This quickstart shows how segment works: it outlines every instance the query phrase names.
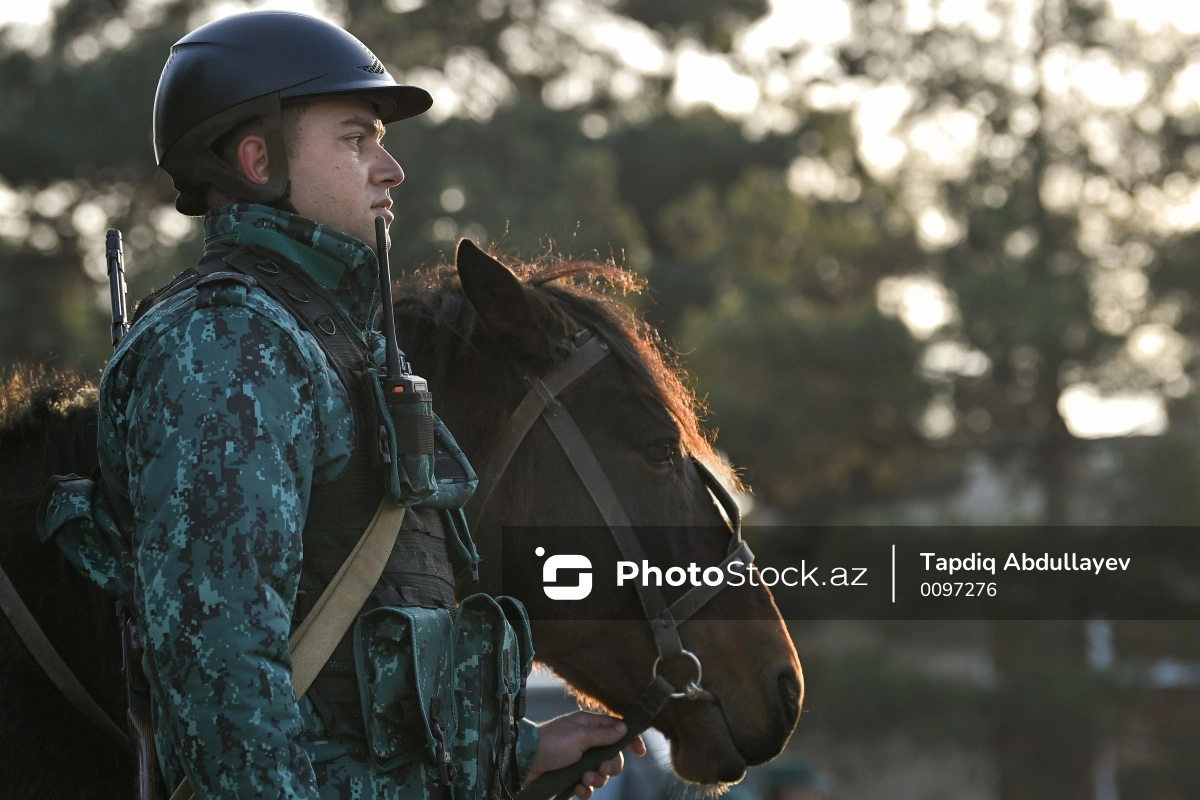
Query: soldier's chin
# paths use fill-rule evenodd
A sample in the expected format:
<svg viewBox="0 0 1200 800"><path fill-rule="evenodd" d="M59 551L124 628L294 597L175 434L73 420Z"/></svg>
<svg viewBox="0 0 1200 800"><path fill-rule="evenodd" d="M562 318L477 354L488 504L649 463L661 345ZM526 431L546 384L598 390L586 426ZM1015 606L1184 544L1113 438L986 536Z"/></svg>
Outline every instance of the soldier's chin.
<svg viewBox="0 0 1200 800"><path fill-rule="evenodd" d="M679 716L677 727L687 732L682 738L676 730L662 730L670 743L672 766L678 776L693 783L708 784L733 783L741 780L746 775L747 763L734 744L724 718L717 705L705 703L697 708Z"/></svg>

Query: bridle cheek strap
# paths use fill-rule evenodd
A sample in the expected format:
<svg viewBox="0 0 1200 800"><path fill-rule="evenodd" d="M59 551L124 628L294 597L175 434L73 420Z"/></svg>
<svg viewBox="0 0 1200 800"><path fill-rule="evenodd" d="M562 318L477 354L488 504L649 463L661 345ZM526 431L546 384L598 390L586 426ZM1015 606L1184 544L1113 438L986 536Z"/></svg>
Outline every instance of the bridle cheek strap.
<svg viewBox="0 0 1200 800"><path fill-rule="evenodd" d="M559 403L547 407L543 416L604 519L624 559L638 563L645 559L644 550L619 497L591 448L575 422ZM646 617L650 621L659 655L664 660L683 653L683 648L677 625L691 617L722 590L724 584L695 586L669 606L661 589L653 584L634 583ZM738 536L731 541L729 553L719 567L723 573L736 560L747 566L753 561L753 555L745 541ZM530 381L539 382L535 376Z"/></svg>
<svg viewBox="0 0 1200 800"><path fill-rule="evenodd" d="M527 393L506 423L479 469L480 484L466 507L473 526L482 519L496 489L514 455L528 432L548 407L558 406L557 395L585 374L611 352L606 342L593 336L581 345L569 359L550 372L538 385L541 391L532 390Z"/></svg>
<svg viewBox="0 0 1200 800"><path fill-rule="evenodd" d="M692 617L709 601L725 588L724 584L711 585L703 584L692 588L668 607L661 617L675 626ZM724 574L733 563L739 563L748 569L753 562L754 556L745 540L738 538L731 543L731 547L726 557L717 567Z"/></svg>
<svg viewBox="0 0 1200 800"><path fill-rule="evenodd" d="M617 544L623 559L640 563L645 559L645 553L618 495L586 439L569 413L556 401L545 409L543 416L605 521ZM659 657L664 660L685 652L678 631L678 625L691 617L724 588L724 584L694 586L669 606L660 588L651 584L634 583L640 601L652 629ZM726 556L718 567L723 574L736 561L748 569L754 557L748 545L740 536L740 518L735 504L726 492L723 499L718 493L718 501L731 521L733 538ZM693 457L693 462L700 471L710 489L717 480ZM541 382L536 376L525 376L534 388L531 394L537 393Z"/></svg>
<svg viewBox="0 0 1200 800"><path fill-rule="evenodd" d="M571 415L562 405L551 388L536 375L522 371L522 377L531 389L529 396L537 396L545 404L541 415L577 474L615 539L622 558L639 563L645 559L644 550L617 492L588 442ZM657 586L634 583L647 619L651 622L660 657L664 659L684 652L676 626L690 616L719 591L720 587L701 586L693 588L672 606L668 606L665 596Z"/></svg>
<svg viewBox="0 0 1200 800"><path fill-rule="evenodd" d="M582 331L584 338L570 358L542 378L516 366L517 371L529 389L492 447L480 470L481 484L471 504L471 518L476 523L482 519L503 474L520 444L539 417L543 418L586 489L613 536L623 558L637 562L645 560L645 553L620 498L578 425L558 399L559 394L584 375L611 351L601 338ZM691 617L720 591L722 586L695 586L669 606L660 588L652 585L635 584L643 610L651 626L660 660L684 653L677 626ZM728 553L719 568L724 573L729 565L739 562L748 567L753 561L753 554L740 535L740 514L735 501L711 471L693 457L692 462L729 521L733 536Z"/></svg>
<svg viewBox="0 0 1200 800"><path fill-rule="evenodd" d="M610 353L607 343L585 330L575 336L575 353L543 378L513 365L529 389L496 440L478 472L481 484L468 506L472 525L478 524L516 451L539 417L544 419L602 516L624 559L642 562L646 556L620 498L579 427L557 396ZM567 798L580 775L620 751L649 725L670 698L716 700L700 685L702 670L698 657L683 648L677 626L694 615L724 588L724 584L695 586L669 605L659 586L634 584L651 629L658 654L653 676L625 717L628 731L620 742L587 750L580 762L544 775L517 795L518 800L543 798L551 794ZM706 466L693 457L692 462L727 519L732 535L728 552L718 568L724 573L736 562L750 568L754 555L740 534L740 512L732 496ZM681 692L657 672L659 662L678 656L689 658L695 663L697 675Z"/></svg>

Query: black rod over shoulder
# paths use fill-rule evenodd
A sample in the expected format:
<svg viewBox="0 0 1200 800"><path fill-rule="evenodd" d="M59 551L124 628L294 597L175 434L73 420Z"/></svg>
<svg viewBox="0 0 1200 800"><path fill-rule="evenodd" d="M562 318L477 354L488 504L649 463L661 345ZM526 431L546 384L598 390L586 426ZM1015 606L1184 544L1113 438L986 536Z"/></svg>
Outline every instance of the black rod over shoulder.
<svg viewBox="0 0 1200 800"><path fill-rule="evenodd" d="M122 236L118 228L108 229L106 237L106 258L110 289L110 299L112 311L112 324L111 331L114 349L128 331L129 327L126 300L126 288L124 272Z"/></svg>

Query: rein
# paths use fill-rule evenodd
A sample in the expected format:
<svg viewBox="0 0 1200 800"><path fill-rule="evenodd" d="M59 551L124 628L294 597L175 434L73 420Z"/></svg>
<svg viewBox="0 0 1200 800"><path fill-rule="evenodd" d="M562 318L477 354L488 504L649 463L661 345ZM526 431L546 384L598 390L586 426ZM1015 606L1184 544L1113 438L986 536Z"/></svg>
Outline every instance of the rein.
<svg viewBox="0 0 1200 800"><path fill-rule="evenodd" d="M539 418L544 419L605 521L623 559L640 563L645 554L625 507L579 427L557 396L596 366L612 351L607 342L583 329L570 341L571 355L542 378L515 364L514 368L529 390L505 425L480 468L481 484L467 507L474 522L481 520L505 471L520 444ZM588 750L578 763L544 774L516 795L519 800L542 800L548 796L569 797L582 774L615 755L648 727L669 699L706 700L716 702L716 698L702 686L702 661L683 646L677 627L695 614L725 586L697 585L669 605L659 586L634 584L651 629L658 654L651 671L651 678L625 716L627 732L620 742ZM732 536L726 555L719 567L722 571L734 560L750 565L754 557L740 533L740 513L732 496L706 466L692 456L691 462L729 520ZM661 662L680 657L689 659L696 675L680 689L658 673Z"/></svg>
<svg viewBox="0 0 1200 800"><path fill-rule="evenodd" d="M54 647L23 601L6 573L0 567L0 608L11 623L17 635L47 676L67 699L91 722L114 738L126 749L130 749L129 737L92 697Z"/></svg>

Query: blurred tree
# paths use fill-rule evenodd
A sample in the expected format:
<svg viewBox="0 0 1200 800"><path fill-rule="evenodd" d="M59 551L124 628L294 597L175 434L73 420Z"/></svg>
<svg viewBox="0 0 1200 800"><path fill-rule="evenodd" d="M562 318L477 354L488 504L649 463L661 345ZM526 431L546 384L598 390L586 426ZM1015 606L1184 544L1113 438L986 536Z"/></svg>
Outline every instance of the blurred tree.
<svg viewBox="0 0 1200 800"><path fill-rule="evenodd" d="M809 524L864 502L877 502L927 480L938 462L912 423L928 400L928 389L912 368L918 349L900 321L884 316L875 305L875 286L880 277L915 266L912 242L889 237L870 209L884 210L884 204L863 203L856 215L837 203L820 202L793 194L777 171L754 169L727 192L719 209L710 190L700 190L683 207L669 207L662 224L678 228L686 221L697 231L679 237L697 247L713 241L708 259L714 262L724 284L714 305L696 305L689 314L681 338L694 353L688 357L701 379L722 435L720 441L769 505Z"/></svg>
<svg viewBox="0 0 1200 800"><path fill-rule="evenodd" d="M164 52L185 30L185 14L179 3L159 6L152 17L132 12L125 3L99 4L71 1L57 10L46 36L20 48L20 32L7 28L0 47L0 246L0 281L11 288L0 296L0 349L6 363L51 360L64 367L97 367L109 352L106 330L107 289L105 284L104 237L106 227L119 226L124 230L129 267L133 276L152 262L160 265L159 280L182 269L175 250L190 237L190 226L174 214L169 182L156 175L148 129L156 79Z"/></svg>
<svg viewBox="0 0 1200 800"><path fill-rule="evenodd" d="M1127 410L1151 418L1143 432L1162 433L1168 408L1179 421L1191 408L1170 401L1190 395L1190 348L1184 338L1196 324L1184 295L1195 279L1184 276L1182 253L1162 245L1200 225L1185 170L1198 121L1194 85L1188 84L1193 38L1165 24L1152 30L1138 20L1132 6L1094 0L987 3L966 14L960 4L875 1L851 4L853 34L838 46L835 84L858 94L854 109L861 162L873 178L894 187L927 254L921 279L935 281L923 305L941 308L924 331L920 371L935 393L924 419L925 435L946 445L981 450L1000 462L1017 458L1041 490L1041 522L1052 526L1072 523L1071 502L1087 452L1079 439L1137 431L1136 420L1114 419L1104 396L1124 396ZM1063 719L1075 747L1063 748L1062 736L1015 713L997 716L996 737L1002 797L1091 798L1096 728ZM1021 676L1061 662L1067 675L1084 663L1080 625L997 626L993 648L1002 683L1017 685ZM1165 460L1139 477L1148 486L1160 483L1173 464ZM1033 755L1056 747L1052 767Z"/></svg>
<svg viewBox="0 0 1200 800"><path fill-rule="evenodd" d="M924 304L943 307L940 323L926 328L919 370L936 394L926 417L926 433L942 443L984 449L998 459L1020 458L1042 486L1044 523L1068 523L1071 475L1081 455L1078 438L1137 430L1132 421L1104 419L1103 396L1126 395L1147 415L1190 393L1181 290L1191 287L1162 264L1172 253L1161 245L1198 224L1171 210L1169 195L1152 187L1178 184L1189 154L1187 134L1200 120L1189 105L1182 117L1172 113L1189 60L1189 37L1142 28L1126 12L1098 0L991 3L965 15L950 4L877 1L852 4L853 34L837 47L838 85L858 92L854 111L861 162L872 177L892 187L927 254L920 270L949 293Z"/></svg>

